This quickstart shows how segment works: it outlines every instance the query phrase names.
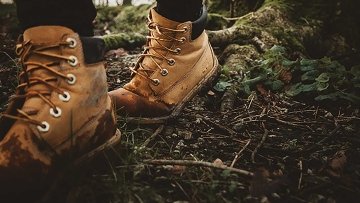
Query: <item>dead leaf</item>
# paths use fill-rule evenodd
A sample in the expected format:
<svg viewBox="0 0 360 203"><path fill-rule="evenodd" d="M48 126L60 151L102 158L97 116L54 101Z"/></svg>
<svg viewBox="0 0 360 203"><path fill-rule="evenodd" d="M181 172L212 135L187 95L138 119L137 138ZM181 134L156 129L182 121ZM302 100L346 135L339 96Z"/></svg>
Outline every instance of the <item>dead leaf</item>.
<svg viewBox="0 0 360 203"><path fill-rule="evenodd" d="M292 75L290 71L286 70L281 70L279 74L279 79L286 84L289 84L290 83L292 79Z"/></svg>
<svg viewBox="0 0 360 203"><path fill-rule="evenodd" d="M254 176L250 183L250 185L249 189L252 196L257 197L261 197L268 196L275 192L284 185L287 185L286 177L284 177L281 170L278 171L273 173L272 175L269 171L269 170L264 167L258 167L254 173ZM270 180L270 176L275 174L276 172L278 176L273 176Z"/></svg>
<svg viewBox="0 0 360 203"><path fill-rule="evenodd" d="M182 174L186 172L186 166L174 165L170 170L170 172L176 175L178 175Z"/></svg>
<svg viewBox="0 0 360 203"><path fill-rule="evenodd" d="M261 84L257 84L256 87L259 93L263 96L268 96L269 93L268 90L265 89L264 85L260 83Z"/></svg>
<svg viewBox="0 0 360 203"><path fill-rule="evenodd" d="M224 164L222 160L218 158L213 162L214 165L219 166L224 166Z"/></svg>
<svg viewBox="0 0 360 203"><path fill-rule="evenodd" d="M268 192L267 193L268 178L270 177L270 173L267 169L263 167L258 167L254 174L253 180L251 181L250 188L249 188L252 195L252 196L259 197L266 195Z"/></svg>
<svg viewBox="0 0 360 203"><path fill-rule="evenodd" d="M347 158L345 153L346 152L342 150L337 152L336 152L334 156L330 159L326 168L326 172L331 176L336 177L341 177L343 174L344 167L345 167L347 162Z"/></svg>

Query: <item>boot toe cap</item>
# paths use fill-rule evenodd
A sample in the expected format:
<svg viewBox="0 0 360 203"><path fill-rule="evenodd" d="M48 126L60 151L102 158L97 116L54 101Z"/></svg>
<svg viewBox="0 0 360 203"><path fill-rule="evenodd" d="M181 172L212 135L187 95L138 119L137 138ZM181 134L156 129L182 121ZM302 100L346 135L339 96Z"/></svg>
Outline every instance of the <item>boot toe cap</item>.
<svg viewBox="0 0 360 203"><path fill-rule="evenodd" d="M143 97L123 88L119 88L119 89L109 92L109 94L115 105L117 113L123 116L136 117L148 117L148 118L168 116L171 111L171 107L170 107L163 103L154 101L151 101L147 98Z"/></svg>
<svg viewBox="0 0 360 203"><path fill-rule="evenodd" d="M39 157L39 151L30 145L33 141L32 137L34 136L28 126L18 123L16 127L11 129L0 143L0 195L6 199L11 197L11 199L25 197L16 195L21 194L29 197L27 193L31 193L31 196L44 189L46 180L50 167L48 161L43 159L45 157Z"/></svg>

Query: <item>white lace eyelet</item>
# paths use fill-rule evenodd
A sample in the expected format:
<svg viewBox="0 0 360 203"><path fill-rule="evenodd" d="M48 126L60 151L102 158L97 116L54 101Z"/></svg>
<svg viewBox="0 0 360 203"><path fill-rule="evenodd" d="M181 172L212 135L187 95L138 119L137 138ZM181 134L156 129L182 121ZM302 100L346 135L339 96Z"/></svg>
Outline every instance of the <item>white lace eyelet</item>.
<svg viewBox="0 0 360 203"><path fill-rule="evenodd" d="M45 120L44 122L43 120L42 125L38 125L37 128L40 132L48 132L50 128L49 122L48 124Z"/></svg>
<svg viewBox="0 0 360 203"><path fill-rule="evenodd" d="M187 39L184 37L183 36L180 40L180 43L184 43Z"/></svg>
<svg viewBox="0 0 360 203"><path fill-rule="evenodd" d="M77 57L73 56L70 56L68 60L68 62L71 66L75 67L78 63L78 61Z"/></svg>
<svg viewBox="0 0 360 203"><path fill-rule="evenodd" d="M67 37L66 42L70 43L69 46L71 48L75 48L77 44L77 41L73 38L68 38Z"/></svg>
<svg viewBox="0 0 360 203"><path fill-rule="evenodd" d="M177 62L173 59L169 59L168 62L169 65L171 66L175 65L175 62Z"/></svg>
<svg viewBox="0 0 360 203"><path fill-rule="evenodd" d="M167 76L169 72L168 71L167 69L162 69L161 72L162 77L163 76Z"/></svg>
<svg viewBox="0 0 360 203"><path fill-rule="evenodd" d="M67 74L67 79L68 77L67 82L68 84L72 85L76 83L76 79L77 80L75 75L71 74Z"/></svg>
<svg viewBox="0 0 360 203"><path fill-rule="evenodd" d="M59 118L62 114L62 110L58 107L57 106L54 110L54 108L50 108L50 114L55 118Z"/></svg>
<svg viewBox="0 0 360 203"><path fill-rule="evenodd" d="M183 27L184 31L185 34L187 32L189 28L187 27Z"/></svg>
<svg viewBox="0 0 360 203"><path fill-rule="evenodd" d="M154 79L152 80L154 85L156 86L160 85L160 80L158 79Z"/></svg>
<svg viewBox="0 0 360 203"><path fill-rule="evenodd" d="M181 48L176 48L174 51L175 54L179 55L181 52L182 51Z"/></svg>
<svg viewBox="0 0 360 203"><path fill-rule="evenodd" d="M69 101L71 97L69 93L65 91L64 90L63 94L59 94L59 99L64 102L68 102Z"/></svg>

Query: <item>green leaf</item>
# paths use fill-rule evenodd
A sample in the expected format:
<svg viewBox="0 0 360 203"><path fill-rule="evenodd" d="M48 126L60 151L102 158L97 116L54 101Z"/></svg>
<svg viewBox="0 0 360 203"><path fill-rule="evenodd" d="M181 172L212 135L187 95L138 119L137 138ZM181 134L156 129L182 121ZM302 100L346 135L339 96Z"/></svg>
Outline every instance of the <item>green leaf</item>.
<svg viewBox="0 0 360 203"><path fill-rule="evenodd" d="M323 73L319 75L315 80L321 83L325 83L329 81L330 79L330 77L328 73Z"/></svg>
<svg viewBox="0 0 360 203"><path fill-rule="evenodd" d="M317 96L315 99L317 101L329 100L336 101L340 99L343 99L353 103L359 105L360 101L360 97L354 95L349 93L339 92L335 92L330 94Z"/></svg>
<svg viewBox="0 0 360 203"><path fill-rule="evenodd" d="M246 94L249 95L251 94L251 90L249 85L245 85L243 89Z"/></svg>
<svg viewBox="0 0 360 203"><path fill-rule="evenodd" d="M326 90L329 86L329 85L330 84L326 83L319 82L315 84L317 84L317 89L318 91L322 91Z"/></svg>
<svg viewBox="0 0 360 203"><path fill-rule="evenodd" d="M288 67L289 66L293 66L297 64L299 62L297 61L293 61L286 59L285 58L282 62L282 65Z"/></svg>
<svg viewBox="0 0 360 203"><path fill-rule="evenodd" d="M318 65L318 61L316 60L305 59L301 59L300 64L300 65L305 67L309 66L313 66L311 67L316 66Z"/></svg>
<svg viewBox="0 0 360 203"><path fill-rule="evenodd" d="M330 100L334 101L338 100L338 93L336 92L337 93L333 93L325 95L320 95L316 97L315 98L316 101Z"/></svg>
<svg viewBox="0 0 360 203"><path fill-rule="evenodd" d="M301 76L301 80L304 81L315 81L316 78L318 74L318 71L316 70L312 70L310 71L309 71L305 73Z"/></svg>
<svg viewBox="0 0 360 203"><path fill-rule="evenodd" d="M224 92L226 89L232 85L231 83L224 81L219 81L214 87L215 90L220 92Z"/></svg>
<svg viewBox="0 0 360 203"><path fill-rule="evenodd" d="M284 83L283 82L279 80L276 80L272 82L272 84L271 89L275 91L277 91L283 88L284 87Z"/></svg>
<svg viewBox="0 0 360 203"><path fill-rule="evenodd" d="M270 52L278 54L283 54L287 51L286 50L284 47L276 45L274 45L270 50Z"/></svg>
<svg viewBox="0 0 360 203"><path fill-rule="evenodd" d="M317 87L316 83L310 84L306 84L298 83L290 87L290 89L286 91L286 94L289 96L296 96L300 94L301 93L305 92L309 92L313 91L317 89Z"/></svg>

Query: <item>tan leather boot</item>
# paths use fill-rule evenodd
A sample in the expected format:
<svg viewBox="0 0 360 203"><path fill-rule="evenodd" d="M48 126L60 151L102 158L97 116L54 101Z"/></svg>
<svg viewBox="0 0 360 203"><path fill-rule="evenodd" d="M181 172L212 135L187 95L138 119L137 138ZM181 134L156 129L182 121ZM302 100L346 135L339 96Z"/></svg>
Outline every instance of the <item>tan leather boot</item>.
<svg viewBox="0 0 360 203"><path fill-rule="evenodd" d="M141 123L160 123L179 114L186 102L196 95L201 88L215 77L218 71L218 62L209 43L207 34L203 31L205 25L207 13L204 7L202 15L197 21L193 22L178 23L170 20L160 15L153 9L150 12L148 25L150 32L145 50L132 70L134 75L131 81L122 88L116 90L109 93L116 105L117 111L123 115L128 116L128 121L137 121Z"/></svg>
<svg viewBox="0 0 360 203"><path fill-rule="evenodd" d="M23 70L19 76L19 85L14 96L10 98L10 103L5 113L1 115L0 124L0 197L8 195L33 191L41 192L44 186L52 180L57 173L64 167L64 163L83 160L101 150L106 146L118 143L120 139L120 132L117 130L112 102L107 93L107 86L105 69L100 54L97 54L101 46L99 39L91 38L81 38L71 30L63 27L55 26L40 26L26 30L21 43L17 45L16 52L19 54Z"/></svg>

